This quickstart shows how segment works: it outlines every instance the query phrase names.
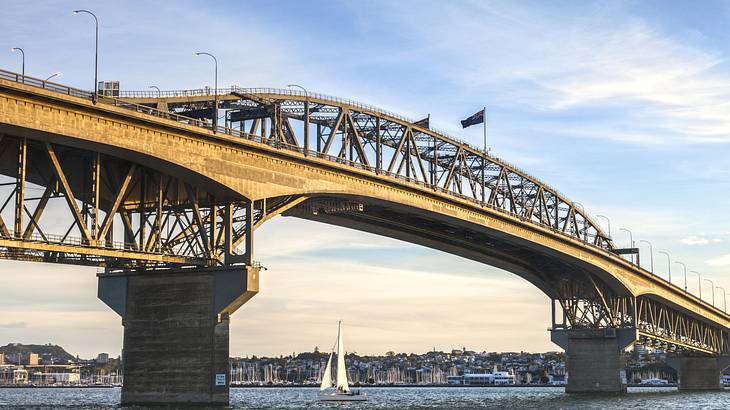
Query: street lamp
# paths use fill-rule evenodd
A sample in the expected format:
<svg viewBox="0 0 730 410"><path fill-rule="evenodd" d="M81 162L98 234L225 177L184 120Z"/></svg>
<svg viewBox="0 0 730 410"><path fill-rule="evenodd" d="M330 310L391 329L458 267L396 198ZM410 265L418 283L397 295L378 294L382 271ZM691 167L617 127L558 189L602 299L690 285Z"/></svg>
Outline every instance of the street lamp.
<svg viewBox="0 0 730 410"><path fill-rule="evenodd" d="M708 279L704 278L703 281L706 281L710 283L712 288L712 302L713 308L715 305L714 288L714 282Z"/></svg>
<svg viewBox="0 0 730 410"><path fill-rule="evenodd" d="M691 270L690 273L694 273L697 274L698 278L699 296L700 299L702 299L702 294L701 279L701 275L699 272Z"/></svg>
<svg viewBox="0 0 730 410"><path fill-rule="evenodd" d="M61 75L62 74L58 72L56 73L55 73L48 77L44 80L46 82L55 77L57 77Z"/></svg>
<svg viewBox="0 0 730 410"><path fill-rule="evenodd" d="M98 53L99 31L99 24L98 19L96 15L90 11L81 9L83 10L73 10L73 14L85 13L90 15L94 18L95 24L95 74L94 76L93 101L96 102L98 98Z"/></svg>
<svg viewBox="0 0 730 410"><path fill-rule="evenodd" d="M301 89L305 93L304 116L304 153L305 157L308 153L309 147L309 97L308 92L304 87L295 84L291 84L286 87L293 87Z"/></svg>
<svg viewBox="0 0 730 410"><path fill-rule="evenodd" d="M216 57L210 53L206 52L196 52L195 55L198 56L202 55L206 55L212 58L215 64L214 97L214 107L213 120L212 124L214 134L217 130L218 105L218 89L217 85L218 71L218 63Z"/></svg>
<svg viewBox="0 0 730 410"><path fill-rule="evenodd" d="M628 233L630 238L630 248L633 248L634 246L633 236L631 231L625 228L619 228L619 230L624 231ZM634 263L634 256L632 252L631 257L631 263Z"/></svg>
<svg viewBox="0 0 730 410"><path fill-rule="evenodd" d="M610 219L607 217L603 215L595 215L596 217L605 219L607 223L608 228L608 232L609 240L612 240L611 236L611 228Z"/></svg>
<svg viewBox="0 0 730 410"><path fill-rule="evenodd" d="M23 84L25 81L25 57L24 50L18 47L14 47L10 49L13 52L19 51L21 54L21 62L22 60L21 72L23 79Z"/></svg>
<svg viewBox="0 0 730 410"><path fill-rule="evenodd" d="M157 91L158 97L159 99L161 96L161 91L159 87L155 86L150 86L147 88L154 89Z"/></svg>
<svg viewBox="0 0 730 410"><path fill-rule="evenodd" d="M687 291L687 271L686 266L683 262L677 261L674 262L681 265L682 265L684 270L684 289L686 293Z"/></svg>
<svg viewBox="0 0 730 410"><path fill-rule="evenodd" d="M661 251L657 252L666 255L668 263L668 276L670 284L672 282L671 275L671 263L670 254L664 251Z"/></svg>
<svg viewBox="0 0 730 410"><path fill-rule="evenodd" d="M723 299L724 303L724 311L727 312L726 293L725 289L723 287L719 287L719 286L715 288L722 290Z"/></svg>
<svg viewBox="0 0 730 410"><path fill-rule="evenodd" d="M651 243L649 241L645 240L640 240L639 242L648 244L650 249L650 268L652 275L653 273L654 268L653 261L653 247Z"/></svg>

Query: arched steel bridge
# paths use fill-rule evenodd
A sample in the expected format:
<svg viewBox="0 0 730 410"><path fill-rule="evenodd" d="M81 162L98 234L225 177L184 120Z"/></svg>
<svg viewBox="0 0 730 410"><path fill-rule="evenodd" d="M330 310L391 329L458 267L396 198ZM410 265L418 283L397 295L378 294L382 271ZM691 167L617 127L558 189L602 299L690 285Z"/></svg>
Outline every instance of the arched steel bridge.
<svg viewBox="0 0 730 410"><path fill-rule="evenodd" d="M442 132L422 127L405 117L352 101L311 93L274 89L231 88L218 91L219 111L215 111L211 89L155 92L123 92L118 98L102 97L94 104L89 92L0 70L0 201L0 250L4 258L101 266L109 271L174 267L232 265L240 262L253 267L253 230L278 214L338 225L404 240L503 268L532 282L553 300L553 332L562 330L621 331L627 338L675 352L715 356L728 354L729 315L617 255L612 240L584 210L555 189L518 168ZM223 113L225 126L211 127L211 117Z"/></svg>

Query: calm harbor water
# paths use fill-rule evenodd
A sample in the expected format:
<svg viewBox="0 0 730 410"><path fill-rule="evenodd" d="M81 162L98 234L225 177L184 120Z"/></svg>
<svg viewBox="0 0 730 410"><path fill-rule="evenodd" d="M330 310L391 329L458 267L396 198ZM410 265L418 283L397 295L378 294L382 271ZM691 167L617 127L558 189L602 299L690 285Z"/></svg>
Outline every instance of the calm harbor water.
<svg viewBox="0 0 730 410"><path fill-rule="evenodd" d="M487 388L363 388L371 399L365 403L321 403L316 400L317 388L231 388L231 408L236 409L464 409L537 409L541 410L558 409L687 409L730 409L730 390L719 392L680 393L674 388L629 388L629 393L622 396L565 395L562 388L508 388L491 387ZM144 410L139 407L119 407L120 389L74 389L70 388L50 389L0 389L0 409L115 409Z"/></svg>

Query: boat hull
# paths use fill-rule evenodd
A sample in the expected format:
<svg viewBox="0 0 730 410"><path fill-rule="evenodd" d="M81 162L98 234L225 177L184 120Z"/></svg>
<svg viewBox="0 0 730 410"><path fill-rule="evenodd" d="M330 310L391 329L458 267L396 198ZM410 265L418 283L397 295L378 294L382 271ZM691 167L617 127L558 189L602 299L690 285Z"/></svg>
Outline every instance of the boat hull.
<svg viewBox="0 0 730 410"><path fill-rule="evenodd" d="M336 393L330 393L328 394L319 394L319 400L322 401L367 401L367 395L363 394Z"/></svg>

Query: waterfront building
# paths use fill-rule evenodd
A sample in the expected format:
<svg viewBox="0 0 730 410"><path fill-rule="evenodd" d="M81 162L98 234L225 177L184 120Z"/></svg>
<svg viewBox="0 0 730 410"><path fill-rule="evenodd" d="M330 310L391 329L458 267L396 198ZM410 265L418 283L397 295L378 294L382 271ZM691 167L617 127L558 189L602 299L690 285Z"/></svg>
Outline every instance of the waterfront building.
<svg viewBox="0 0 730 410"><path fill-rule="evenodd" d="M0 353L0 366L4 366L5 364L5 357L3 353Z"/></svg>
<svg viewBox="0 0 730 410"><path fill-rule="evenodd" d="M563 386L567 384L568 377L567 374L550 374L548 377L548 382L550 385Z"/></svg>
<svg viewBox="0 0 730 410"><path fill-rule="evenodd" d="M20 368L17 368L12 370L13 377L12 378L12 383L18 385L23 384L27 384L29 379L28 376L28 371L24 369Z"/></svg>
<svg viewBox="0 0 730 410"><path fill-rule="evenodd" d="M447 379L447 384L452 385L458 385L463 384L463 376L448 376Z"/></svg>
<svg viewBox="0 0 730 410"><path fill-rule="evenodd" d="M39 365L39 355L35 353L29 352L23 352L17 354L17 359L16 361L18 365Z"/></svg>
<svg viewBox="0 0 730 410"><path fill-rule="evenodd" d="M107 353L99 353L97 356L96 360L95 360L97 364L107 364L109 361L109 354Z"/></svg>

